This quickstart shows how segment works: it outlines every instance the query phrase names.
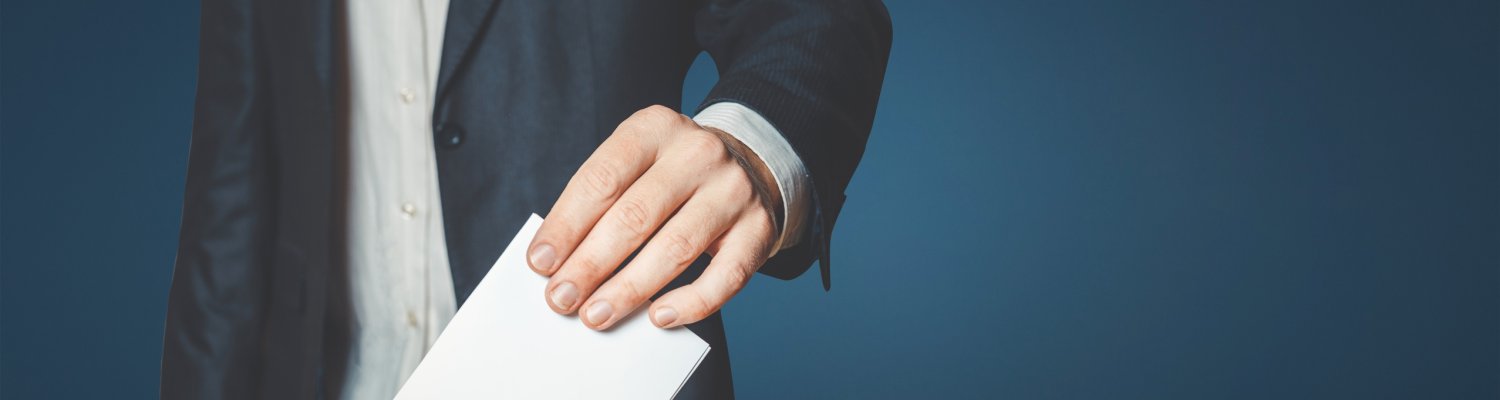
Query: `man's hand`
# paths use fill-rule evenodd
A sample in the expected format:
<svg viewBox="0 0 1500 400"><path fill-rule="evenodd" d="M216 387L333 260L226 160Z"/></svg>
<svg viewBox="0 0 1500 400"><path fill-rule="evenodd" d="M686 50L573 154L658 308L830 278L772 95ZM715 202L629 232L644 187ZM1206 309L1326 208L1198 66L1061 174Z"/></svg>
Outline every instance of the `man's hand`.
<svg viewBox="0 0 1500 400"><path fill-rule="evenodd" d="M699 126L689 118L664 106L653 106L637 112L621 124L572 177L531 244L527 259L532 269L551 278L544 295L555 312L570 314L578 310L585 325L596 330L606 329L654 295L706 251L714 257L698 280L663 295L653 303L649 315L656 326L666 328L696 322L718 310L743 287L771 253L778 236L780 197L768 168L745 146L723 132ZM615 273L618 266L637 249L641 251L622 269Z"/></svg>

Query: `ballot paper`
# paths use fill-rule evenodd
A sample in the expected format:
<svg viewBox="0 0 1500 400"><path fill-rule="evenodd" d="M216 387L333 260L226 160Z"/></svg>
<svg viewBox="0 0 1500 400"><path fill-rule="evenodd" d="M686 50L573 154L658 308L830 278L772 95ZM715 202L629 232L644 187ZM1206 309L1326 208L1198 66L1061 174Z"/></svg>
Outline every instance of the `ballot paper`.
<svg viewBox="0 0 1500 400"><path fill-rule="evenodd" d="M709 351L709 345L687 329L659 329L640 313L626 318L602 333L585 327L577 317L557 315L545 303L543 292L548 280L529 269L524 254L543 219L533 214L456 314L395 398L399 400L438 399L671 399Z"/></svg>

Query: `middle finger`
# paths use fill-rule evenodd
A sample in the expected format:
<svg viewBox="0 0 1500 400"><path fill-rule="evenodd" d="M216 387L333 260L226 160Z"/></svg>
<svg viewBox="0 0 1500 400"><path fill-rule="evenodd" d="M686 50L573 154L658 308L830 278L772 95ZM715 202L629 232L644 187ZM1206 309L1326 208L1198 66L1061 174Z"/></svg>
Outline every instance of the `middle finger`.
<svg viewBox="0 0 1500 400"><path fill-rule="evenodd" d="M625 192L608 210L551 278L546 293L548 303L557 313L569 314L638 247L691 195L697 185L696 178L657 163L628 188Z"/></svg>

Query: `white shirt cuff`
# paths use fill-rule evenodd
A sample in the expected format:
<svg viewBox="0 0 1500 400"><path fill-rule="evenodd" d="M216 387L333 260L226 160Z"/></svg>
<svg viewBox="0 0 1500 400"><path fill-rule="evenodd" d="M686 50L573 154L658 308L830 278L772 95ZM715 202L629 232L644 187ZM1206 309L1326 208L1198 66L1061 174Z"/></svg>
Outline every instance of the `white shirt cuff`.
<svg viewBox="0 0 1500 400"><path fill-rule="evenodd" d="M784 207L784 219L781 234L773 248L772 256L781 249L793 246L800 241L810 201L810 178L806 168L790 144L771 123L754 111L741 104L730 102L719 102L705 108L692 119L699 125L716 128L725 132L739 140L765 163L775 179Z"/></svg>

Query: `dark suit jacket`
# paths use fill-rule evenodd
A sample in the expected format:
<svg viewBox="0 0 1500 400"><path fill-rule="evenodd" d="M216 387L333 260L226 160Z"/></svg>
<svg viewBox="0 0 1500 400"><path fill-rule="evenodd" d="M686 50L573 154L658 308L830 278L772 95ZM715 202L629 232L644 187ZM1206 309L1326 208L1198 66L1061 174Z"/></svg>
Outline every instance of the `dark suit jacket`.
<svg viewBox="0 0 1500 400"><path fill-rule="evenodd" d="M455 289L461 304L530 213L548 210L573 172L622 119L651 104L680 105L683 77L699 51L707 51L717 63L721 79L699 106L723 101L740 102L764 116L788 139L811 173L815 199L804 241L769 261L762 272L785 280L798 275L818 259L827 286L829 235L870 130L890 45L889 17L880 1L453 0L448 16L433 121L445 227ZM202 8L199 79L180 241L167 317L162 372L162 397L176 399L254 398L310 399L338 392L348 347L348 298L343 249L346 115L343 9L336 0L205 0ZM683 390L682 398L733 396L722 325L717 315L691 327L715 349Z"/></svg>

